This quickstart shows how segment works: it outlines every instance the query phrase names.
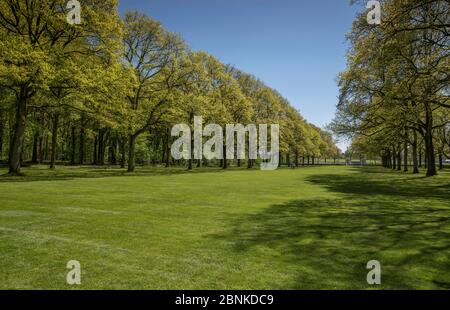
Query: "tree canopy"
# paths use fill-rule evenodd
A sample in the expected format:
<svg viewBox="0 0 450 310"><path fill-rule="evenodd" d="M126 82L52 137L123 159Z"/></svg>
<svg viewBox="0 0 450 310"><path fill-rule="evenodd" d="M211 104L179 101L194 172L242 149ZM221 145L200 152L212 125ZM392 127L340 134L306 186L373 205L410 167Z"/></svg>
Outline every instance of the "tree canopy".
<svg viewBox="0 0 450 310"><path fill-rule="evenodd" d="M139 12L128 12L120 19L117 10L117 0L96 0L82 1L82 15L80 24L67 22L67 0L42 0L38 1L8 0L0 3L0 161L6 154L10 173L18 174L24 162L38 163L48 161L52 169L56 161L73 164L119 164L133 172L137 163L184 164L171 158L169 149L172 141L169 128L181 122L194 126L194 116L202 116L205 122L220 124L279 124L281 128L281 152L285 163L290 163L294 157L298 166L300 158L306 159L335 158L340 155L331 134L307 122L291 104L276 91L256 78L232 66L224 64L208 53L192 51L180 36L165 30L159 22ZM217 164L226 169L233 158L214 163L197 159L197 166ZM257 162L248 159L247 165L250 169ZM188 160L188 169L193 169L194 160ZM241 167L241 159L235 162Z"/></svg>

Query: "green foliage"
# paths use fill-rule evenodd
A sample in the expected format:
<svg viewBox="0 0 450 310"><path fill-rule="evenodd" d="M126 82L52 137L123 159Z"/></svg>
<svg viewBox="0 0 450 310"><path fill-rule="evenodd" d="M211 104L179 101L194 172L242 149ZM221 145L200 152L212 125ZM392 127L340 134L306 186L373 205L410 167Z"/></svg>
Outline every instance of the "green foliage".
<svg viewBox="0 0 450 310"><path fill-rule="evenodd" d="M437 0L418 3L412 0L387 0L383 2L383 23L375 27L367 24L365 15L361 14L354 23L353 28L348 38L352 46L348 56L347 70L339 75L339 84L341 92L337 115L331 126L335 133L353 138L353 148L368 154L378 154L383 157L398 156L401 152L408 153L407 145L411 145L413 150L411 155L415 163L415 172L417 172L418 136L424 143L427 156L428 176L435 176L436 137L440 129L445 128L444 132L448 130L449 118L450 52L449 35L450 7L448 1Z"/></svg>
<svg viewBox="0 0 450 310"><path fill-rule="evenodd" d="M2 91L0 101L3 110L7 111L13 133L10 154L16 164L10 167L12 173L19 172L22 159L28 160L33 152L44 153L44 145L56 134L61 134L49 148L64 162L63 154L79 157L80 163L89 158L95 164L103 164L106 157L113 163L119 157L128 161L128 170L133 172L135 162L148 163L153 158L165 158L167 165L168 129L179 123L193 124L193 116L202 116L206 123L229 124L279 124L281 128L281 151L284 155L333 157L339 153L332 138L324 131L306 122L290 103L277 92L253 77L221 62L206 52L192 52L179 36L166 30L155 20L138 12L127 12L121 21L117 15L117 0L100 1L92 0L82 2L82 24L70 26L66 21L65 1L38 1L13 0L0 3L0 84ZM145 147L143 141L154 140ZM13 127L16 122L22 126ZM13 116L15 110L21 112Z"/></svg>

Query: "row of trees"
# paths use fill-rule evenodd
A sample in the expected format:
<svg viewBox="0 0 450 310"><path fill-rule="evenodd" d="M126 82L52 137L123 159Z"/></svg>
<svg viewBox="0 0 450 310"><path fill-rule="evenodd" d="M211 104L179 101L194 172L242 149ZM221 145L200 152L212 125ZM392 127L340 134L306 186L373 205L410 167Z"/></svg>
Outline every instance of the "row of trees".
<svg viewBox="0 0 450 310"><path fill-rule="evenodd" d="M354 23L348 38L352 44L348 56L348 68L339 76L340 100L336 117L331 127L337 134L349 136L353 139L352 149L356 152L363 153L369 156L380 156L385 167L408 170L408 164L412 162L414 173L418 173L424 159L428 177L437 174L436 161L439 157L439 167L443 169L443 160L450 155L450 77L450 0L384 0L382 4L382 23L378 26L368 25L365 14L361 14Z"/></svg>
<svg viewBox="0 0 450 310"><path fill-rule="evenodd" d="M0 156L7 155L10 174L18 174L24 161L35 163L48 161L53 169L57 160L78 164L119 164L123 167L128 166L128 171L134 171L136 162L147 162L171 164L170 148L172 140L170 130L174 124L182 123L193 124L194 116L203 116L204 122L224 125L229 123L280 124L280 149L285 162L313 162L317 158L334 158L340 155L330 134L310 124L278 93L254 77L222 63L207 53L191 51L180 37L163 29L159 23L139 12L128 12L120 19L117 10L117 0L82 0L82 24L70 26L66 20L66 0L9 0L0 2ZM220 165L226 169L230 161L221 160ZM187 164L191 170L194 164L191 159ZM256 164L249 159L248 168Z"/></svg>

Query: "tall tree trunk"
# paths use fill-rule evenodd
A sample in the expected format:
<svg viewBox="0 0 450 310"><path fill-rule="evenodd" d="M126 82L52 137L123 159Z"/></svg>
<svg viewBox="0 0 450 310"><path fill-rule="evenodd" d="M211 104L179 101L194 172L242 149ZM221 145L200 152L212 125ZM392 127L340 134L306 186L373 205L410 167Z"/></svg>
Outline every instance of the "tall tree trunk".
<svg viewBox="0 0 450 310"><path fill-rule="evenodd" d="M38 162L38 150L39 138L39 134L40 133L36 132L33 138L33 142L32 157L32 164L37 164Z"/></svg>
<svg viewBox="0 0 450 310"><path fill-rule="evenodd" d="M3 149L4 131L4 114L2 110L0 110L0 161L2 160L3 156Z"/></svg>
<svg viewBox="0 0 450 310"><path fill-rule="evenodd" d="M194 136L195 135L191 134L191 144L189 152L188 166L188 170L192 170L193 168L193 160L194 151L193 153L194 145ZM190 111L189 116L189 124L191 125L191 130L193 131L192 129L196 129L194 127L194 118L195 116L193 111Z"/></svg>
<svg viewBox="0 0 450 310"><path fill-rule="evenodd" d="M75 126L72 126L71 129L71 159L70 161L71 165L75 165L76 159L76 130Z"/></svg>
<svg viewBox="0 0 450 310"><path fill-rule="evenodd" d="M120 151L121 155L120 166L122 169L125 168L126 162L126 139L122 137L120 139Z"/></svg>
<svg viewBox="0 0 450 310"><path fill-rule="evenodd" d="M429 177L437 175L435 159L434 147L433 138L433 118L431 109L428 105L426 111L426 117L425 140L426 145L427 163L427 171L426 175Z"/></svg>
<svg viewBox="0 0 450 310"><path fill-rule="evenodd" d="M79 165L83 165L84 164L85 156L85 119L84 115L81 116L80 127L79 146Z"/></svg>
<svg viewBox="0 0 450 310"><path fill-rule="evenodd" d="M395 147L393 148L392 157L393 162L392 169L392 170L396 170L397 168L397 154L395 148Z"/></svg>
<svg viewBox="0 0 450 310"><path fill-rule="evenodd" d="M408 142L406 137L405 136L404 145L404 172L408 172Z"/></svg>
<svg viewBox="0 0 450 310"><path fill-rule="evenodd" d="M50 164L50 169L54 169L55 167L56 158L57 138L58 129L59 121L59 113L55 113L53 116L52 133L51 155Z"/></svg>
<svg viewBox="0 0 450 310"><path fill-rule="evenodd" d="M417 133L414 129L413 134L413 143L412 147L413 155L412 153L413 159L413 166L414 166L413 170L413 174L418 174L419 172L419 165L417 155Z"/></svg>
<svg viewBox="0 0 450 310"><path fill-rule="evenodd" d="M166 158L167 152L166 154L167 142L168 144L166 137L166 133L164 132L161 137L162 141L161 158L161 163L166 163Z"/></svg>
<svg viewBox="0 0 450 310"><path fill-rule="evenodd" d="M101 129L99 130L98 147L98 156L97 163L100 165L104 165L105 149L105 129Z"/></svg>
<svg viewBox="0 0 450 310"><path fill-rule="evenodd" d="M228 163L226 155L226 143L224 143L223 146L223 169L226 169L224 170L228 169Z"/></svg>
<svg viewBox="0 0 450 310"><path fill-rule="evenodd" d="M49 138L47 134L46 133L45 144L45 156L44 154L45 161L48 161L49 149Z"/></svg>
<svg viewBox="0 0 450 310"><path fill-rule="evenodd" d="M444 166L443 168L443 156L442 152L439 152L439 170L443 170Z"/></svg>
<svg viewBox="0 0 450 310"><path fill-rule="evenodd" d="M28 90L26 87L21 87L20 93L17 100L16 113L15 119L14 132L10 149L9 156L9 174L20 174L21 162L21 153L22 155L24 136L26 123L27 111L27 100L26 98Z"/></svg>
<svg viewBox="0 0 450 310"><path fill-rule="evenodd" d="M188 160L188 170L193 170L193 152L192 147L193 149L193 144L191 140L190 158Z"/></svg>
<svg viewBox="0 0 450 310"><path fill-rule="evenodd" d="M420 147L419 156L419 168L422 168L422 150Z"/></svg>
<svg viewBox="0 0 450 310"><path fill-rule="evenodd" d="M128 172L134 172L135 170L135 149L137 137L137 135L130 135L129 140L128 160Z"/></svg>
<svg viewBox="0 0 450 310"><path fill-rule="evenodd" d="M166 138L165 149L166 155L165 160L166 158L166 164L165 162L166 167L168 167L170 166L171 158L170 141L171 137L170 130L168 127L166 134Z"/></svg>
<svg viewBox="0 0 450 310"><path fill-rule="evenodd" d="M39 164L41 164L43 162L44 158L44 147L43 142L44 144L44 139L42 135L41 135L39 139Z"/></svg>
<svg viewBox="0 0 450 310"><path fill-rule="evenodd" d="M110 150L110 162L113 166L117 165L117 145L118 147L117 139L115 138L113 139L112 140L112 144Z"/></svg>
<svg viewBox="0 0 450 310"><path fill-rule="evenodd" d="M94 136L94 140L93 157L93 165L97 165L98 155L98 137L96 133Z"/></svg>

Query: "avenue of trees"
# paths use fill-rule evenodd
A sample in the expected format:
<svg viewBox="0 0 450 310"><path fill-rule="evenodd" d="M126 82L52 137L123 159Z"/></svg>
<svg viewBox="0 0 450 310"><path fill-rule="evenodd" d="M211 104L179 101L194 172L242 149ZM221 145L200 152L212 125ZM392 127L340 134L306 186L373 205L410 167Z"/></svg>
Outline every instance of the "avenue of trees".
<svg viewBox="0 0 450 310"><path fill-rule="evenodd" d="M282 163L315 164L320 159L336 159L341 155L330 133L308 123L286 99L254 77L228 65L223 64L208 53L191 51L180 36L166 31L158 22L138 12L128 12L121 18L117 13L118 0L82 0L82 24L70 25L66 20L67 0L2 0L0 4L0 162L9 165L9 174L19 174L22 166L26 164L46 163L53 169L57 163L73 164L118 165L132 172L137 164L187 165L189 169L205 165L219 165L225 169L231 164L252 168L256 163L250 159L244 163L238 160L174 162L169 154L173 139L170 135L171 126L180 123L193 124L194 116L202 116L205 123L228 124L280 124L280 148ZM434 114L433 135L438 135L438 125L446 115L435 107L443 102L434 87L428 103ZM426 80L431 83L443 83L437 75L429 78L419 74L416 83ZM417 107L424 104L419 98L414 102L402 101ZM411 136L414 126L410 123L403 125ZM437 61L435 52L430 52L433 62ZM443 61L436 64L441 66L449 63ZM402 74L411 73L403 69Z"/></svg>
<svg viewBox="0 0 450 310"><path fill-rule="evenodd" d="M450 25L450 0L386 0L382 2L382 25L368 25L366 14L361 14L354 23L352 30L348 36L351 46L348 56L348 67L339 77L340 97L336 118L330 126L335 133L352 138L352 151L365 155L381 157L384 167L419 173L420 167L425 167L427 176L437 175L437 169L443 169L445 158L450 158Z"/></svg>

